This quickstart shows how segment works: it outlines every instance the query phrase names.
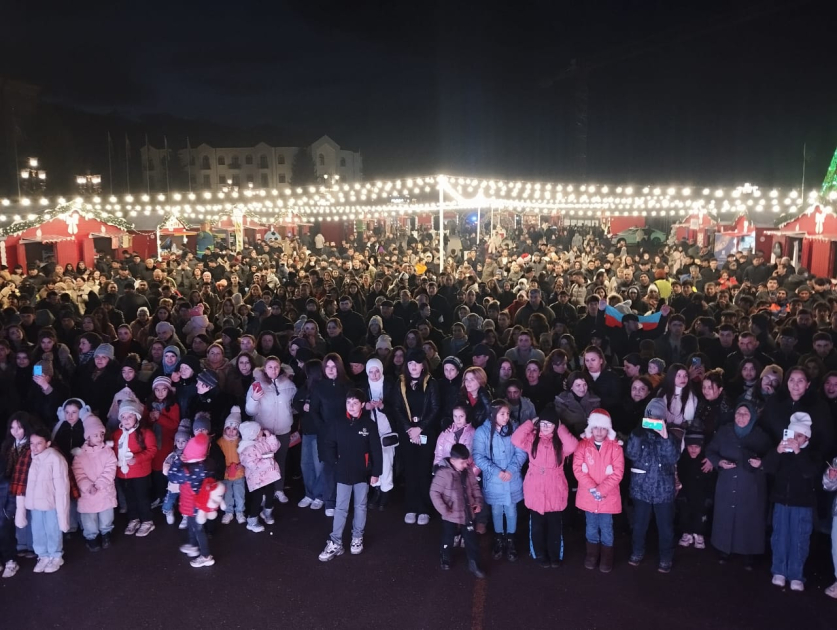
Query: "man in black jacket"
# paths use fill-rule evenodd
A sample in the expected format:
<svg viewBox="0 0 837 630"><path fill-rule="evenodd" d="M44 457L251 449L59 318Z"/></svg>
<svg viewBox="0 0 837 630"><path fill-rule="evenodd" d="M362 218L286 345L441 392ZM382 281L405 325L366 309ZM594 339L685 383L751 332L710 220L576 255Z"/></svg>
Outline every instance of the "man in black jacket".
<svg viewBox="0 0 837 630"><path fill-rule="evenodd" d="M362 390L352 389L346 393L346 419L338 419L331 423L324 445L323 460L334 463L337 486L336 501L332 532L325 548L319 556L320 561L326 562L343 553L343 533L347 519L350 500L354 497L354 513L352 525L352 541L350 550L353 555L363 552L363 536L366 522L369 482L376 483L382 472L382 448L376 423L364 408L365 395Z"/></svg>
<svg viewBox="0 0 837 630"><path fill-rule="evenodd" d="M366 332L366 325L361 315L352 309L352 298L348 295L344 295L340 297L339 306L339 310L336 316L341 322L343 327L343 333L350 342L354 345L360 344L364 339Z"/></svg>

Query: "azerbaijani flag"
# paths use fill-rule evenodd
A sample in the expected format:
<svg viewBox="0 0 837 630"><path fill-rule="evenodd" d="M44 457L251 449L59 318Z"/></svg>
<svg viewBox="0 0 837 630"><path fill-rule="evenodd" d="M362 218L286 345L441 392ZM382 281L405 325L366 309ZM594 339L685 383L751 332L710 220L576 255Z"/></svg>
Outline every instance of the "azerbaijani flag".
<svg viewBox="0 0 837 630"><path fill-rule="evenodd" d="M642 330L653 330L658 326L662 316L662 312L658 311L650 315L639 315L638 317ZM605 310L605 322L608 327L622 327L622 319L624 314L619 311L615 308L608 305Z"/></svg>

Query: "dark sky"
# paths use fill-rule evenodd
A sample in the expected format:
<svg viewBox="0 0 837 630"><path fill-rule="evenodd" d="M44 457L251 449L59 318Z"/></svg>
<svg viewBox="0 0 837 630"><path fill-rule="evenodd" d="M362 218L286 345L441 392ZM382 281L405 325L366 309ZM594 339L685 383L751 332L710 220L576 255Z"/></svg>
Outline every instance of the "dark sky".
<svg viewBox="0 0 837 630"><path fill-rule="evenodd" d="M287 132L288 143L329 133L340 145L363 152L367 177L411 176L437 172L470 173L526 179L570 180L580 174L576 134L577 103L585 74L563 74L574 58L586 71L588 121L587 177L594 181L799 185L803 143L809 143L811 177L821 178L837 142L837 89L834 77L834 11L827 2L770 0L682 2L644 0L461 2L205 2L176 6L166 2L26 4L0 10L0 74L41 84L46 99L95 112L119 111L134 116L162 113L244 126L269 123Z"/></svg>

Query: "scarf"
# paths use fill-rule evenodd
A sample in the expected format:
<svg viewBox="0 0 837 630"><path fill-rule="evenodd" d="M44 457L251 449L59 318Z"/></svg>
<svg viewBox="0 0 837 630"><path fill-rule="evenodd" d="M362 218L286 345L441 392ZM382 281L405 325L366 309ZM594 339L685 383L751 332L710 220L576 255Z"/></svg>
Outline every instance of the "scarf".
<svg viewBox="0 0 837 630"><path fill-rule="evenodd" d="M164 361L161 363L164 375L169 376L174 372L178 364L178 363L173 364L175 365L169 366Z"/></svg>
<svg viewBox="0 0 837 630"><path fill-rule="evenodd" d="M90 361L93 357L95 351L91 351L83 353L79 355L79 365L84 365Z"/></svg>
<svg viewBox="0 0 837 630"><path fill-rule="evenodd" d="M127 475L129 470L128 461L134 457L130 450L129 443L130 434L136 431L138 425L129 430L123 430L118 443L118 464L122 472Z"/></svg>

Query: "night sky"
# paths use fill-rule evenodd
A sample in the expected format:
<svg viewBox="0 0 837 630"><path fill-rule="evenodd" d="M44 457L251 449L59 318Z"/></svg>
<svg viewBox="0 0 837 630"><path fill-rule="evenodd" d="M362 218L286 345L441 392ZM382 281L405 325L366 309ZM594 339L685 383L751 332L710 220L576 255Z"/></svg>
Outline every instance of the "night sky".
<svg viewBox="0 0 837 630"><path fill-rule="evenodd" d="M310 141L326 133L346 148L362 151L367 179L446 172L526 179L573 180L582 176L576 135L577 103L586 72L565 72L572 62L586 70L589 120L586 177L589 181L730 184L748 181L765 185L799 186L803 142L809 145L809 181L820 182L837 143L837 89L834 74L834 3L773 0L682 2L634 0L561 3L542 0L497 3L431 2L206 2L177 7L161 2L19 4L0 9L0 75L39 84L44 100L97 113L116 111L136 118L158 113L247 127L264 123L280 129L289 144Z"/></svg>

